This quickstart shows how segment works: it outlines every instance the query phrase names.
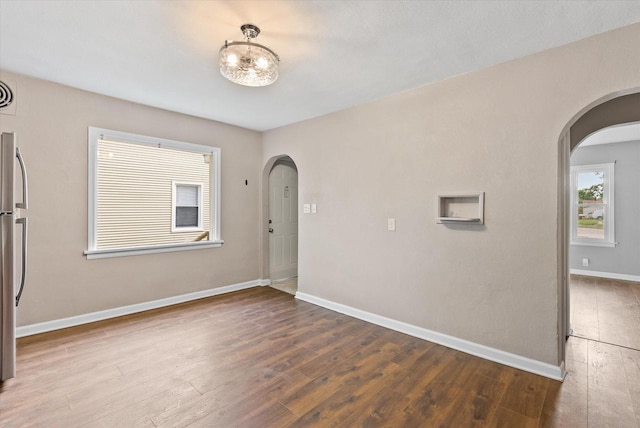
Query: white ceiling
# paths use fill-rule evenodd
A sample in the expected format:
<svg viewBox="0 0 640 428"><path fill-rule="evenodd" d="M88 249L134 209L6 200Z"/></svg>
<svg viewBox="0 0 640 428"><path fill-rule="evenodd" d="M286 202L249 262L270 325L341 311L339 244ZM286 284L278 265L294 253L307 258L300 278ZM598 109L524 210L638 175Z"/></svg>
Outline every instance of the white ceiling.
<svg viewBox="0 0 640 428"><path fill-rule="evenodd" d="M0 68L140 103L220 121L256 130L266 130L339 110L463 73L479 69L640 21L640 1L231 1L54 1L24 1L0 0ZM225 39L241 40L240 24L255 23L263 31L256 41L274 49L282 59L279 81L269 87L251 88L234 85L223 78L218 71L217 54Z"/></svg>
<svg viewBox="0 0 640 428"><path fill-rule="evenodd" d="M605 128L595 132L583 139L578 148L584 147L605 144L631 142L636 141L640 142L640 122L628 123L630 124L617 125Z"/></svg>

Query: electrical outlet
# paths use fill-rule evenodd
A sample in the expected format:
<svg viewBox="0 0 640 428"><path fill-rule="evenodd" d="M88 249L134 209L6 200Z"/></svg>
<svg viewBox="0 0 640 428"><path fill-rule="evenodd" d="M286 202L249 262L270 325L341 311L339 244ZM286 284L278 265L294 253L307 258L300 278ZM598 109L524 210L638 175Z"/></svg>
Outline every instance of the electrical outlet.
<svg viewBox="0 0 640 428"><path fill-rule="evenodd" d="M588 267L590 263L590 262L589 258L583 258L582 261L582 266L584 267Z"/></svg>

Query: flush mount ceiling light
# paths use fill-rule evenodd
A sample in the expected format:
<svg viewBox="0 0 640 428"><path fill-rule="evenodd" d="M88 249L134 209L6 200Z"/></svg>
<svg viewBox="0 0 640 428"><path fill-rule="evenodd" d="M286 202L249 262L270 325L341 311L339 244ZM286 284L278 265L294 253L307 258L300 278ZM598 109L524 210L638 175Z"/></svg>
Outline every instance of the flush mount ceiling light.
<svg viewBox="0 0 640 428"><path fill-rule="evenodd" d="M250 41L255 39L261 31L257 26L250 24L245 24L240 27L247 41L225 41L219 52L219 61L220 71L223 76L233 82L242 85L256 87L269 85L276 81L278 77L279 58L277 54L267 47Z"/></svg>

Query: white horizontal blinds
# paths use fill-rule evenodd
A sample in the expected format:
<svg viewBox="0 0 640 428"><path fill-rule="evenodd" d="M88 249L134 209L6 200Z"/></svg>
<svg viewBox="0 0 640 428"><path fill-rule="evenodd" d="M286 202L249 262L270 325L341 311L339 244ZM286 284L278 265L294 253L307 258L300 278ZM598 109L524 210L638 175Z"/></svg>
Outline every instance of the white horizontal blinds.
<svg viewBox="0 0 640 428"><path fill-rule="evenodd" d="M193 242L203 231L172 233L172 200L173 182L178 181L202 183L202 226L204 231L210 231L210 189L211 155L138 144L98 140L97 167L96 247L99 249Z"/></svg>
<svg viewBox="0 0 640 428"><path fill-rule="evenodd" d="M199 223L199 208L198 203L200 185L192 185L176 184L176 200L175 227L198 227Z"/></svg>
<svg viewBox="0 0 640 428"><path fill-rule="evenodd" d="M198 185L190 185L178 184L177 187L176 202L176 206L191 207L198 207Z"/></svg>

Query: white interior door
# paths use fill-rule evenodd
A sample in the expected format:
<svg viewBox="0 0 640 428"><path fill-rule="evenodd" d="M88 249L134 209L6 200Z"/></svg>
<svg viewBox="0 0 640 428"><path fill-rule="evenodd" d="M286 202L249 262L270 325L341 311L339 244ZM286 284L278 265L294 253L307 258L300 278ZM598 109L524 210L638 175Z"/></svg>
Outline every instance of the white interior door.
<svg viewBox="0 0 640 428"><path fill-rule="evenodd" d="M269 210L270 218L269 231L270 267L270 280L278 280L297 276L298 250L298 185L297 171L293 165L286 162L277 162L269 174Z"/></svg>

